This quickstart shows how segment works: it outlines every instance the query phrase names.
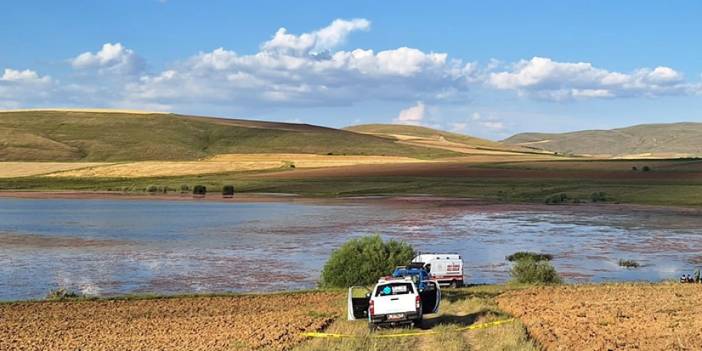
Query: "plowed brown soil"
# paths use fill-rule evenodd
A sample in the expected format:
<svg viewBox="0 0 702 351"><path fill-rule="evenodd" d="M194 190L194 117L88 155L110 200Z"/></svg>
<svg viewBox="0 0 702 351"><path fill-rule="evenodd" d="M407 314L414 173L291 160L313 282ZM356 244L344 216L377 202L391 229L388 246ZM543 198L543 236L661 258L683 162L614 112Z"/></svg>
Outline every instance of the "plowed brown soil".
<svg viewBox="0 0 702 351"><path fill-rule="evenodd" d="M607 285L545 287L507 293L498 298L499 307L521 319L532 336L548 350L702 350L702 284L609 284Z"/></svg>
<svg viewBox="0 0 702 351"><path fill-rule="evenodd" d="M286 294L215 297L191 297L135 300L114 300L55 302L31 302L0 304L0 350L237 350L285 350L302 341L301 332L317 330L330 323L338 313L338 308L334 309L334 303L340 300L340 294L324 292Z"/></svg>

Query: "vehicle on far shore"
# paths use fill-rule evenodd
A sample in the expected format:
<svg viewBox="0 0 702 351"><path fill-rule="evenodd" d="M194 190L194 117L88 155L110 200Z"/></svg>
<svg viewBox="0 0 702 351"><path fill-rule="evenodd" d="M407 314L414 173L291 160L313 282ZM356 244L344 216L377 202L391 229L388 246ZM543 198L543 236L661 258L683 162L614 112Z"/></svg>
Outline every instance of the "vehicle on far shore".
<svg viewBox="0 0 702 351"><path fill-rule="evenodd" d="M421 265L430 274L432 279L438 281L441 285L448 286L453 288L463 286L464 282L463 261L460 255L454 253L450 254L442 253L421 253L412 260L412 265Z"/></svg>

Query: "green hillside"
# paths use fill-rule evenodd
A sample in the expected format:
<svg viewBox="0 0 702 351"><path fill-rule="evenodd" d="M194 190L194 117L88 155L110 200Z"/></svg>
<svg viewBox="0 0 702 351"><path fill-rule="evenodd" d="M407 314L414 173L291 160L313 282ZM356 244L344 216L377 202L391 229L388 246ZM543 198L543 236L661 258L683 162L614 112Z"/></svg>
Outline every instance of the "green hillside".
<svg viewBox="0 0 702 351"><path fill-rule="evenodd" d="M0 161L127 161L150 160L195 160L222 153L295 153L405 156L423 158L435 158L456 155L449 151L399 144L385 138L311 125L186 116L171 114L140 114L117 112L57 111L17 111L13 112L0 112Z"/></svg>
<svg viewBox="0 0 702 351"><path fill-rule="evenodd" d="M421 138L432 138L434 139L443 138L448 141L458 143L479 147L496 148L504 148L504 145L497 142L456 133L448 132L419 126L388 124L366 124L347 127L343 129L346 130L361 133L390 136L395 135L400 135L413 136Z"/></svg>
<svg viewBox="0 0 702 351"><path fill-rule="evenodd" d="M702 123L675 123L673 124L649 124L609 130L591 130L563 133L523 133L515 135L503 141L507 144L518 145L567 154L624 156L649 154L669 157L702 156Z"/></svg>

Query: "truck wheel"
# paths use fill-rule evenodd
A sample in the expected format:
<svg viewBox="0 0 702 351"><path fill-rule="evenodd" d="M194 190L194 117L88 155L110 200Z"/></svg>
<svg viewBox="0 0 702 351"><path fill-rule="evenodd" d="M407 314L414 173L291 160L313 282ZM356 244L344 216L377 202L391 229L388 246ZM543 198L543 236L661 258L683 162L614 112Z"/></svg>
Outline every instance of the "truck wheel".
<svg viewBox="0 0 702 351"><path fill-rule="evenodd" d="M458 284L456 280L452 280L449 286L451 288L457 288L458 286Z"/></svg>
<svg viewBox="0 0 702 351"><path fill-rule="evenodd" d="M378 330L378 326L376 324L372 323L368 323L368 327L370 332L374 332L374 331Z"/></svg>

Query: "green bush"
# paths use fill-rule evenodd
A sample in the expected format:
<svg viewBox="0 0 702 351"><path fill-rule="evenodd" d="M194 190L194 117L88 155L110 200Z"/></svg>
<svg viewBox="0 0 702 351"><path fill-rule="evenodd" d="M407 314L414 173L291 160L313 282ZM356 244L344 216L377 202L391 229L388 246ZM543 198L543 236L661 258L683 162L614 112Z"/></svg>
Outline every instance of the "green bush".
<svg viewBox="0 0 702 351"><path fill-rule="evenodd" d="M190 191L190 186L185 184L184 184L180 186L180 192L184 194L185 193L191 192Z"/></svg>
<svg viewBox="0 0 702 351"><path fill-rule="evenodd" d="M644 166L642 169L642 171L647 172L651 171L651 168L648 166Z"/></svg>
<svg viewBox="0 0 702 351"><path fill-rule="evenodd" d="M545 199L545 203L548 204L558 204L567 202L570 199L566 193L558 193L560 194L555 194L550 196Z"/></svg>
<svg viewBox="0 0 702 351"><path fill-rule="evenodd" d="M608 194L604 192L595 192L591 194L591 201L594 202L605 202L609 200Z"/></svg>
<svg viewBox="0 0 702 351"><path fill-rule="evenodd" d="M80 297L80 295L73 291L70 291L66 289L62 288L52 290L47 294L46 299L48 300L57 301L71 299L75 299Z"/></svg>
<svg viewBox="0 0 702 351"><path fill-rule="evenodd" d="M640 265L637 261L628 259L620 259L618 263L620 265L619 266L627 268L636 268L640 267Z"/></svg>
<svg viewBox="0 0 702 351"><path fill-rule="evenodd" d="M149 185L148 187L147 185L146 191L150 193L155 193L159 191L159 190L158 186L154 185Z"/></svg>
<svg viewBox="0 0 702 351"><path fill-rule="evenodd" d="M202 196L206 195L207 190L206 186L202 185L195 185L193 188L193 195L202 195Z"/></svg>
<svg viewBox="0 0 702 351"><path fill-rule="evenodd" d="M370 285L376 283L379 278L391 274L395 267L409 264L415 255L414 249L408 243L392 240L384 242L378 234L350 240L332 252L321 273L320 287L339 287L344 288L356 285Z"/></svg>
<svg viewBox="0 0 702 351"><path fill-rule="evenodd" d="M224 185L222 191L223 196L228 197L230 197L234 195L235 190L233 185Z"/></svg>
<svg viewBox="0 0 702 351"><path fill-rule="evenodd" d="M513 266L510 272L513 282L523 284L559 284L563 281L549 261L539 261L529 258L525 258L516 261Z"/></svg>
<svg viewBox="0 0 702 351"><path fill-rule="evenodd" d="M544 254L532 252L525 251L521 251L510 255L506 256L506 260L512 262L517 261L523 259L531 259L535 261L549 261L553 259L553 255L549 254Z"/></svg>

